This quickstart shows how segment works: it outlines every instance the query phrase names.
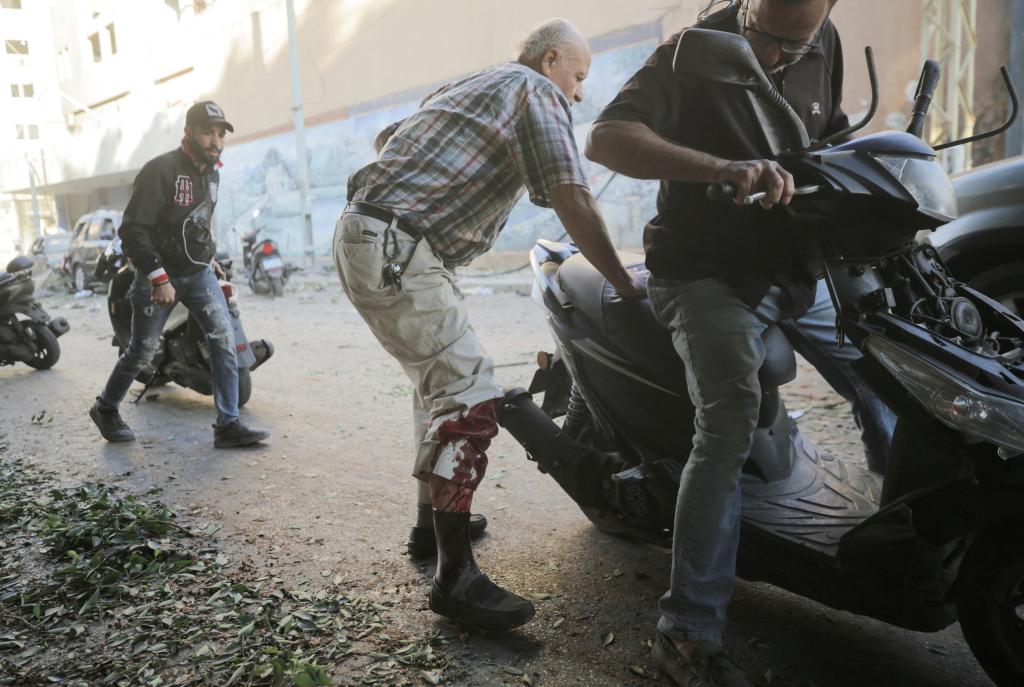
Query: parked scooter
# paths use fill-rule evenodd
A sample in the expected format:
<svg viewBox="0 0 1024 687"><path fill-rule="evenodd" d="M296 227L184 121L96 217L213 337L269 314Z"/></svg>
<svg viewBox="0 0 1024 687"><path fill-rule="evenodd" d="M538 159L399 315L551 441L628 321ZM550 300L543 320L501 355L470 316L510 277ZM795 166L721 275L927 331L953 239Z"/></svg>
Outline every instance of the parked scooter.
<svg viewBox="0 0 1024 687"><path fill-rule="evenodd" d="M32 259L21 255L10 261L4 272L0 272L0 366L23 362L36 369L49 369L59 361L60 347L57 338L69 330L69 324L64 317L51 318L34 297L34 282L32 274Z"/></svg>
<svg viewBox="0 0 1024 687"><path fill-rule="evenodd" d="M877 103L877 81L868 48L873 105L862 123L812 144L797 116L773 89L744 38L693 28L682 35L676 57L676 73L744 92L780 164L794 176L800 193L790 205L795 230L803 230L822 256L818 263L838 312L837 326L865 355L853 368L897 414L898 420L885 473L869 469L861 458L833 456L812 445L790 420L777 388L797 376L793 348L777 326L765 332L766 360L760 374L763 399L753 448L742 475L742 528L737 572L749 580L765 580L819 602L917 631L939 631L959 619L969 646L987 673L1001 687L1024 684L1024 366L1024 321L1003 305L953 278L933 246L913 239L919 230L934 230L957 216L950 180L935 159L937 150L998 134L1018 116L1017 98L1006 70L1002 71L1013 105L1010 123L994 131L931 148L920 139L922 123L938 78L938 63L925 64L909 132L886 132L831 146L870 121ZM623 301L573 246L540 240L531 253L535 298L543 304L558 353L544 355L530 391L510 390L498 419L600 529L669 546L680 476L691 447L694 410L687 393L683 367L666 332L655 320L647 301ZM730 203L735 190L712 184L708 195ZM544 391L543 410L534 404L530 394ZM561 428L551 419L564 414ZM629 268L642 270L639 258Z"/></svg>
<svg viewBox="0 0 1024 687"><path fill-rule="evenodd" d="M209 352L202 329L197 321L183 304L177 303L167 320L156 355L149 365L137 375L137 380L145 385L145 389L137 395L139 400L149 388L173 382L205 395L213 394ZM126 350L131 336L132 305L129 291L136 274L122 252L120 239L115 239L105 250L97 265L96 277L102 281L109 281L108 301L108 313L114 333L112 343L122 353ZM238 405L243 407L251 397L252 387L251 372L255 370L273 355L274 349L269 341L262 339L249 341L242 326L237 300L237 289L231 281L232 262L225 253L216 258L225 272L225 278L220 280L221 290L227 302L232 324L238 362Z"/></svg>
<svg viewBox="0 0 1024 687"><path fill-rule="evenodd" d="M259 239L262 227L256 223L251 230L244 234L241 238L243 261L248 279L248 283L253 292L259 294L271 294L274 298L284 295L284 287L288 280L293 269L290 265L286 265L274 240L269 238ZM254 219L259 216L258 208L254 213Z"/></svg>

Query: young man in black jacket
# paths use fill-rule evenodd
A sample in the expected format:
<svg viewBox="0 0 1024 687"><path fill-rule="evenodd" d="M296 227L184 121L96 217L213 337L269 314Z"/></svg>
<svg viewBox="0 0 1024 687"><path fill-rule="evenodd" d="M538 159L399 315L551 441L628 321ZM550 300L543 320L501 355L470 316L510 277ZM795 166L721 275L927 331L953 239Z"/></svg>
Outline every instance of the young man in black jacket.
<svg viewBox="0 0 1024 687"><path fill-rule="evenodd" d="M217 411L214 439L215 448L225 448L249 445L270 437L267 432L246 427L238 417L238 375L233 332L227 305L214 271L221 272L214 259L215 246L210 227L218 191L220 156L227 131L234 131L220 107L209 100L195 104L187 111L184 137L179 148L148 161L136 178L119 232L125 254L132 260L136 273L130 296L133 310L131 339L127 350L118 360L105 388L88 413L105 439L112 442L134 441L134 432L122 421L117 408L139 371L153 358L168 314L179 300L187 307L203 329L211 357L214 398Z"/></svg>

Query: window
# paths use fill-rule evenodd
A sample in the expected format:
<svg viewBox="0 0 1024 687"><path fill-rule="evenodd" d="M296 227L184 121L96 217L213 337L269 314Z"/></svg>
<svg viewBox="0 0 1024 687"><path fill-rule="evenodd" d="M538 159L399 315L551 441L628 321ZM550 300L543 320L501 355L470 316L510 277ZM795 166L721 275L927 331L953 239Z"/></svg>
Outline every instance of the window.
<svg viewBox="0 0 1024 687"><path fill-rule="evenodd" d="M22 9L21 0L0 0L0 9Z"/></svg>
<svg viewBox="0 0 1024 687"><path fill-rule="evenodd" d="M88 38L91 46L93 61L97 63L102 60L102 55L99 32L91 34Z"/></svg>
<svg viewBox="0 0 1024 687"><path fill-rule="evenodd" d="M5 42L6 53L13 55L29 55L29 46L26 40L7 39Z"/></svg>
<svg viewBox="0 0 1024 687"><path fill-rule="evenodd" d="M20 140L32 139L33 140L39 138L39 130L37 125L16 124L16 138Z"/></svg>
<svg viewBox="0 0 1024 687"><path fill-rule="evenodd" d="M90 224L86 236L86 240L102 240L102 230L100 220L93 220Z"/></svg>
<svg viewBox="0 0 1024 687"><path fill-rule="evenodd" d="M108 34L109 41L110 47L110 54L114 56L117 52L117 46L115 28L113 23L106 25L106 30Z"/></svg>
<svg viewBox="0 0 1024 687"><path fill-rule="evenodd" d="M101 240L113 240L115 237L115 231L114 224L112 219L104 219L101 231Z"/></svg>
<svg viewBox="0 0 1024 687"><path fill-rule="evenodd" d="M15 98L29 98L34 97L34 88L33 84L10 84L11 96Z"/></svg>
<svg viewBox="0 0 1024 687"><path fill-rule="evenodd" d="M20 97L20 90L18 84L10 84L11 92L11 96L15 98Z"/></svg>

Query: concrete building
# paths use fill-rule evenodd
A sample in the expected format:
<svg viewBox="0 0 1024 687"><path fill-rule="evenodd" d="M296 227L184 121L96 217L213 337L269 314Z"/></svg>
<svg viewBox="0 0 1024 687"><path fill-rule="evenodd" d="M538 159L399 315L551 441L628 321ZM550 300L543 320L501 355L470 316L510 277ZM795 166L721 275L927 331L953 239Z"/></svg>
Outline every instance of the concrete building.
<svg viewBox="0 0 1024 687"><path fill-rule="evenodd" d="M15 252L16 247L26 247L45 229L59 224L53 194L43 191L49 186L47 158L53 151L53 144L63 136L60 96L57 90L57 63L50 23L50 5L29 0L0 0L0 39L4 43L0 55L0 169L1 189L14 191L0 195L0 269Z"/></svg>
<svg viewBox="0 0 1024 687"><path fill-rule="evenodd" d="M21 9L0 10L0 29L5 39L23 35L49 52L52 68L45 99L36 85L37 119L22 114L19 122L39 125L39 140L29 145L39 193L51 198L52 217L66 228L83 212L102 207L123 209L133 176L146 160L177 145L188 104L209 97L221 103L237 131L228 138L216 224L222 241L233 247L236 235L255 221L292 256L302 253L291 103L285 0L0 0ZM295 0L316 253L325 254L335 219L344 205L346 177L372 156L371 141L378 129L413 110L420 98L445 81L513 57L517 40L550 15L571 18L591 40L596 56L584 103L573 112L580 144L598 111L661 40L692 21L708 0L397 0ZM883 96L873 129L904 127L910 93L920 70L923 3L938 0L847 0L838 4L833 17L843 37L846 60L846 108L853 118L866 110L869 93L862 48L874 45ZM982 0L978 1L975 99L981 127L998 119L1006 111L997 69L1008 61L1012 45L1013 6L1024 0ZM654 185L620 178L593 164L587 171L621 243L636 243L641 225L653 208ZM22 226L34 231L25 200L30 194L25 153L6 146L0 154L0 187ZM539 236L557 236L562 232L553 215L524 204L514 214L498 248L522 249ZM977 161L1003 156L994 145L974 149ZM26 27L20 35L6 18L9 14Z"/></svg>

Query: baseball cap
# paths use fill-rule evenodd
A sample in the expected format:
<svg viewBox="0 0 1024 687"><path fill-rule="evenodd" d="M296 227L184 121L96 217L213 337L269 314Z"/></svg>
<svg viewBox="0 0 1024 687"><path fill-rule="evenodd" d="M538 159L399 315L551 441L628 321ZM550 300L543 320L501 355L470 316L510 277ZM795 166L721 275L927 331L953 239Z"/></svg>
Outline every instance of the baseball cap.
<svg viewBox="0 0 1024 687"><path fill-rule="evenodd" d="M223 124L229 132L235 132L232 124L226 120L222 108L213 101L200 101L191 106L187 111L186 116L185 125L191 127L202 125L210 123Z"/></svg>

